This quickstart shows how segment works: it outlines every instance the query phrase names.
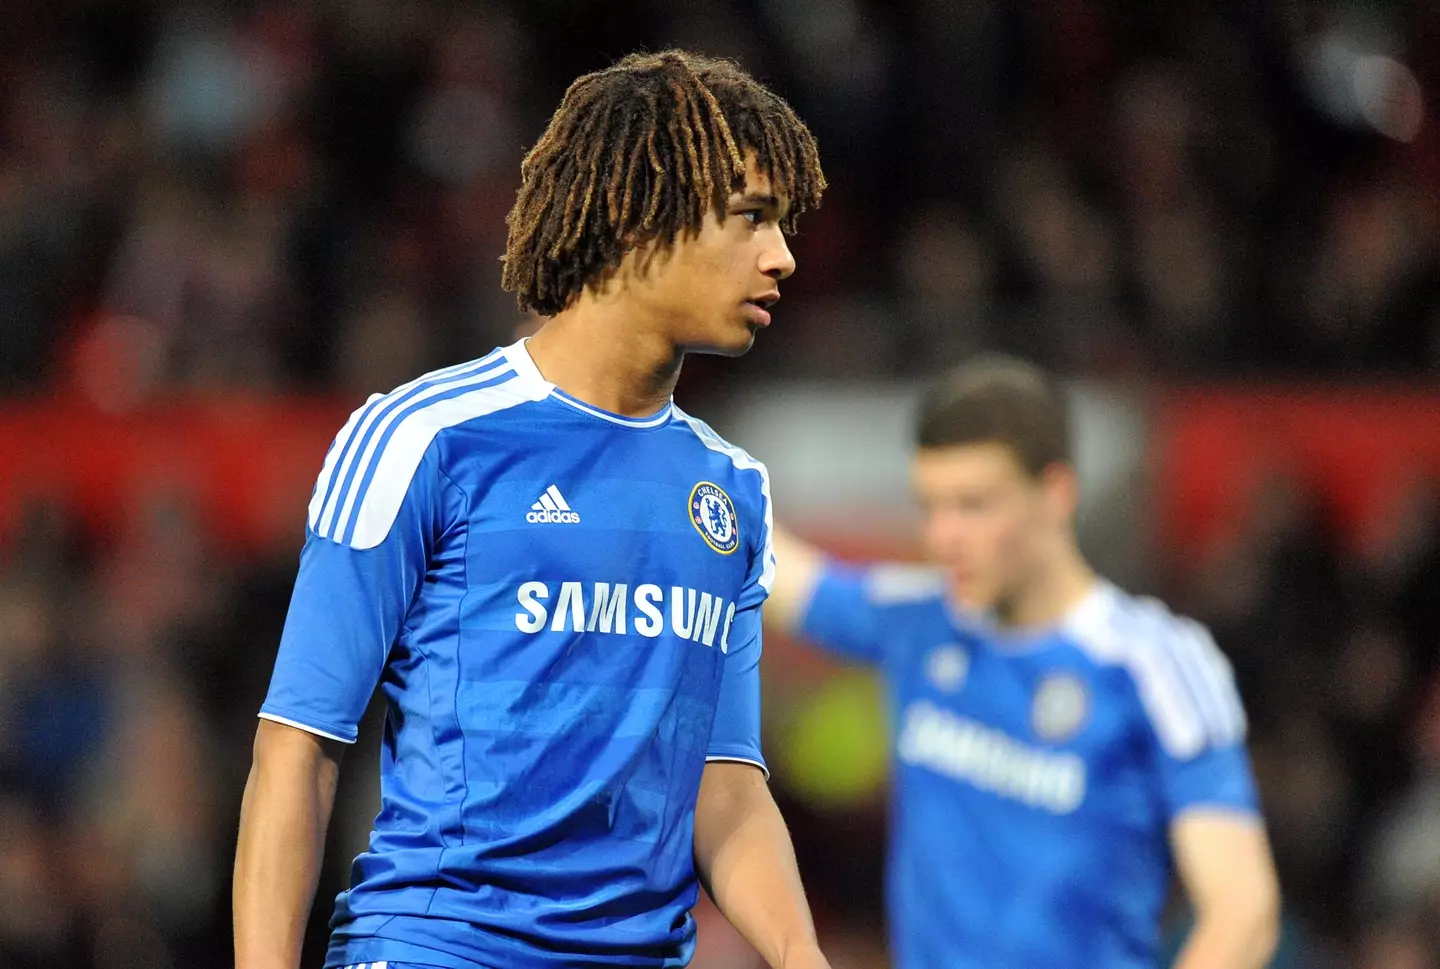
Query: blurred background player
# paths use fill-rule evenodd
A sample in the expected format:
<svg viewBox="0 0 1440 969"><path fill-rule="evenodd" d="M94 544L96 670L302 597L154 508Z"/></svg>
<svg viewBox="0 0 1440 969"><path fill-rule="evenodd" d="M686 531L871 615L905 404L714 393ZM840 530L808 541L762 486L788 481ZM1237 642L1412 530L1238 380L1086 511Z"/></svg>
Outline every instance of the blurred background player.
<svg viewBox="0 0 1440 969"><path fill-rule="evenodd" d="M892 949L899 969L1026 967L1134 969L1157 966L1162 912L1172 870L1177 871L1198 917L1177 965L1183 969L1257 969L1267 963L1277 939L1278 888L1245 748L1245 717L1226 661L1203 626L1172 614L1158 600L1134 598L1092 572L1077 547L1074 527L1078 490L1063 396L1040 369L1017 359L987 355L957 368L926 391L918 414L913 480L923 510L923 542L939 570L892 564L855 569L829 560L788 533L776 530L777 576L765 620L854 661L878 665L886 682L894 724L893 811L887 888Z"/></svg>
<svg viewBox="0 0 1440 969"><path fill-rule="evenodd" d="M745 353L795 264L784 237L799 213L817 205L825 185L812 136L784 102L733 65L675 51L631 57L575 81L523 165L504 266L504 286L549 320L535 337L376 395L353 414L332 445L310 503L307 538L246 787L234 873L235 944L239 969L295 969L316 883L344 745L351 743L378 682L387 700L379 817L336 907L327 966L676 966L690 960L699 877L722 912L776 969L824 969L787 832L769 792L759 742L759 610L774 577L765 468L672 405L671 397L685 352Z"/></svg>

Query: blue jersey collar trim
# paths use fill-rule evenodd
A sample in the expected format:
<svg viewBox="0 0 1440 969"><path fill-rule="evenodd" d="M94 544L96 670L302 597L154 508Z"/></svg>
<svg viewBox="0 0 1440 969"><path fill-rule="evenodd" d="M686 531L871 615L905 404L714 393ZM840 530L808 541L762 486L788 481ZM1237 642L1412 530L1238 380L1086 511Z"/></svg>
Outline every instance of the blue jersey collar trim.
<svg viewBox="0 0 1440 969"><path fill-rule="evenodd" d="M656 427L666 423L670 420L673 410L673 401L669 402L659 411L652 415L635 418L623 416L588 404L555 387L551 391L551 397L586 414L623 426L635 428L647 428Z"/></svg>
<svg viewBox="0 0 1440 969"><path fill-rule="evenodd" d="M651 428L663 425L671 419L673 412L673 399L654 414L640 417L628 417L599 408L578 399L560 389L543 377L528 351L526 338L506 348L505 353L512 365L523 378L548 388L550 396L562 403L591 416L622 426L636 428Z"/></svg>

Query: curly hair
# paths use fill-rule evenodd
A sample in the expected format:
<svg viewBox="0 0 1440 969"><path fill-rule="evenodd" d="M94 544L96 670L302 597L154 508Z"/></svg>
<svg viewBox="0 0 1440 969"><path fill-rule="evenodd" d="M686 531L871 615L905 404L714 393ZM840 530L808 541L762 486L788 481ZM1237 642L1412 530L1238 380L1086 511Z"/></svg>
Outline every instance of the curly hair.
<svg viewBox="0 0 1440 969"><path fill-rule="evenodd" d="M752 153L757 167L791 204L780 225L784 233L794 233L797 216L818 206L826 185L813 136L787 103L732 62L670 49L661 53L629 55L608 68L578 78L570 86L545 131L523 161L517 200L506 221L509 233L502 271L502 286L516 295L520 308L551 316L570 306L587 286L603 281L618 268L627 250L653 242L666 249L683 233L698 232L709 209L724 218L727 197L745 187L745 157Z"/></svg>

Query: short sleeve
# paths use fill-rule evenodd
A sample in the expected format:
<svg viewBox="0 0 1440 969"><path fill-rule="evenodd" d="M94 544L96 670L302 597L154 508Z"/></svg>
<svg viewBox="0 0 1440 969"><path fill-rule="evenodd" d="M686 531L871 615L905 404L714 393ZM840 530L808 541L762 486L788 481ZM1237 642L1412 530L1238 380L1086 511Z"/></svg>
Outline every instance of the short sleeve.
<svg viewBox="0 0 1440 969"><path fill-rule="evenodd" d="M723 640L724 649L722 677L715 717L707 750L707 761L724 760L751 763L769 773L761 752L760 735L760 681L759 666L762 650L760 607L756 605L736 612Z"/></svg>
<svg viewBox="0 0 1440 969"><path fill-rule="evenodd" d="M1142 652L1137 660L1136 680L1154 747L1160 792L1169 820L1192 808L1211 807L1258 814L1259 804L1245 743L1247 723L1231 667L1204 627L1189 620L1174 620L1159 640L1160 647Z"/></svg>
<svg viewBox="0 0 1440 969"><path fill-rule="evenodd" d="M883 657L884 610L871 595L872 570L831 563L825 565L798 627L801 636L847 659L879 664Z"/></svg>
<svg viewBox="0 0 1440 969"><path fill-rule="evenodd" d="M385 531L369 535L361 548L354 542L325 537L309 527L270 685L259 716L346 743L356 741L358 726L425 575L434 542L444 524L437 448L431 448L399 486L403 493Z"/></svg>
<svg viewBox="0 0 1440 969"><path fill-rule="evenodd" d="M1189 760L1180 760L1162 752L1160 756L1160 779L1167 817L1172 820L1187 810L1210 807L1231 810L1247 814L1259 814L1259 802L1247 753L1243 745L1233 744L1228 746L1207 748Z"/></svg>

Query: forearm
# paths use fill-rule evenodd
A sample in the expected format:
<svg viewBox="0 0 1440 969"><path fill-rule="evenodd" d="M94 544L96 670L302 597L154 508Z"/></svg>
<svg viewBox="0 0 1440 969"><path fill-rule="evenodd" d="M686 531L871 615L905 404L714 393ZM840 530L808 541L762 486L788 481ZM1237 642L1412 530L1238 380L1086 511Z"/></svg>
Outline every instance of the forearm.
<svg viewBox="0 0 1440 969"><path fill-rule="evenodd" d="M1173 969L1262 969L1269 964L1278 940L1277 921L1265 914L1226 912L1200 916L1188 938Z"/></svg>
<svg viewBox="0 0 1440 969"><path fill-rule="evenodd" d="M757 770L741 767L757 775L757 782L703 795L696 817L695 850L698 875L718 908L772 968L800 964L823 965L789 834L779 811Z"/></svg>
<svg viewBox="0 0 1440 969"><path fill-rule="evenodd" d="M326 757L295 756L293 752L262 751L263 741L257 737L257 750L243 798L234 874L233 905L236 969L298 969L304 933L316 889L338 773L338 762Z"/></svg>

